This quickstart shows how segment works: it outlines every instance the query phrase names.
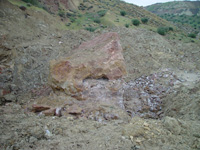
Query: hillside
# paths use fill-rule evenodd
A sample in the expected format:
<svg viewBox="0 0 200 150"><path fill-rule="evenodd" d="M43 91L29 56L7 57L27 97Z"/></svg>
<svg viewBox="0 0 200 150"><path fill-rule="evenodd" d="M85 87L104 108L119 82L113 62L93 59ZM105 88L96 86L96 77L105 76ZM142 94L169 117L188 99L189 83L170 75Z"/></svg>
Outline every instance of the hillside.
<svg viewBox="0 0 200 150"><path fill-rule="evenodd" d="M160 26L170 26L170 23L143 9L135 5L129 4L119 0L83 0L85 1L79 0L73 0L63 1L59 0L53 1L40 0L35 6L42 8L48 12L55 15L60 15L61 19L66 26L67 29L92 29L90 30L102 29L113 26L124 26L128 23L128 27L133 28L132 21L133 19L137 19L141 22L141 18L149 18L148 25L149 28L154 28ZM30 9L26 5L31 3L25 3L27 1L32 1L30 0L24 0L25 2L19 2L19 0L11 0L9 1L19 6L22 5ZM125 11L126 15L122 16L120 13L121 11ZM143 27L146 28L147 24L142 24ZM18 1L18 3L15 2Z"/></svg>
<svg viewBox="0 0 200 150"><path fill-rule="evenodd" d="M66 1L62 0L37 1L29 0L0 0L0 133L0 149L4 150L13 149L47 150L51 149L66 150L114 150L157 150L165 150L174 149L178 150L189 149L193 150L200 149L199 141L200 133L200 119L199 115L200 101L200 43L198 39L190 38L165 20L137 6L115 0L85 0L81 1L73 0ZM173 29L162 35L158 34L156 29L162 26ZM142 23L137 26L132 24L132 19L138 19ZM148 17L148 21L144 23L140 19ZM101 21L93 21L97 18ZM124 25L129 23L129 27Z"/></svg>
<svg viewBox="0 0 200 150"><path fill-rule="evenodd" d="M198 1L178 1L180 2L175 2L159 3L152 5L146 7L145 9L159 16L164 19L173 23L187 32L192 32L198 34L200 30L200 7L200 2Z"/></svg>

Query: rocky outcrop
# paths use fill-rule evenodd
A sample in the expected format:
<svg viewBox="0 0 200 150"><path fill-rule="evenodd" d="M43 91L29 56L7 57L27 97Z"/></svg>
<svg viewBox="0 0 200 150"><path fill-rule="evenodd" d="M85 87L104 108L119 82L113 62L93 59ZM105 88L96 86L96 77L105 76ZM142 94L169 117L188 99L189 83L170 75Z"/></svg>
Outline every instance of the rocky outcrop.
<svg viewBox="0 0 200 150"><path fill-rule="evenodd" d="M68 57L61 58L57 60L52 60L50 63L50 72L49 83L54 89L58 89L63 91L67 94L73 96L77 96L77 93L84 91L83 80L89 78L96 79L100 79L100 78L108 80L112 80L120 78L126 75L126 70L124 60L122 53L122 49L120 44L119 37L117 33L106 33L99 36L88 42L83 43L76 49L74 54Z"/></svg>

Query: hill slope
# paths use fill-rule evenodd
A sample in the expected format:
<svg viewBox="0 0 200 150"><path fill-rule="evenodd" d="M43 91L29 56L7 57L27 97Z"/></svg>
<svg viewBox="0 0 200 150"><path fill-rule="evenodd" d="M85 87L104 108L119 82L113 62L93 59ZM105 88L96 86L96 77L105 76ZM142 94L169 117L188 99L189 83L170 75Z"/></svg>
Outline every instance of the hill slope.
<svg viewBox="0 0 200 150"><path fill-rule="evenodd" d="M0 112L0 150L14 149L47 150L52 149L81 150L85 149L90 150L114 149L119 150L154 149L165 150L174 149L179 150L188 149L195 150L200 148L199 142L200 128L199 108L200 100L199 96L200 92L200 48L198 40L191 42L190 39L186 42L177 38L173 39L167 37L172 35L176 36L178 32L172 32L164 37L153 31L149 30L150 27L158 27L154 22L145 24L138 27L133 26L128 28L124 27L123 19L129 16L124 17L119 14L120 11L115 8L116 13L108 10L105 16L101 18L107 21L112 20L108 14L116 14L122 17L118 22L94 32L87 31L77 25L73 22L69 28L65 24L69 17L59 17L56 12L52 14L38 7L23 2L19 0L0 0ZM85 91L85 94L91 94L90 100L78 100L60 91L54 90L50 87L48 82L50 69L49 65L50 61L54 59L59 60L62 56L70 58L76 53L78 46L93 39L98 36L110 32L114 32L119 35L119 42L123 50L122 52L128 75L116 80L86 78L84 82L93 91ZM53 111L50 115L62 111L68 110L72 113L67 115L61 114L58 116L46 116L41 112L32 112L30 108L31 104L36 104L36 102L46 102L46 105L51 105L56 108L56 112ZM125 108L116 108L113 101L117 98ZM104 102L102 106L91 105L91 101ZM147 12L138 7L133 5L133 11L139 10L142 14ZM155 119L148 115L150 109L159 118ZM124 3L120 3L122 8L128 13L125 6L132 6ZM80 60L84 59L81 52L85 49L80 49L80 55L76 55ZM57 106L61 104L66 105L57 110ZM96 14L95 9L87 15ZM86 10L81 10L81 14L87 14ZM86 103L89 108L82 110ZM133 113L136 109L141 116ZM75 17L84 19L84 15ZM108 7L103 4L97 7ZM83 117L88 112L89 117ZM100 4L98 0L92 2ZM78 30L70 30L73 27ZM92 52L89 58L94 56ZM113 102L109 106L107 102ZM69 13L74 14L72 9ZM109 52L113 53L112 47ZM86 65L80 63L81 67ZM67 8L62 11L69 11ZM106 1L111 3L116 1ZM163 20L155 16L156 19ZM93 20L88 20L90 24ZM105 47L111 47L107 44ZM116 59L111 56L110 59ZM68 67L62 70L68 70ZM63 65L70 66L64 63Z"/></svg>
<svg viewBox="0 0 200 150"><path fill-rule="evenodd" d="M183 2L178 1L180 2L175 2L159 3L152 5L146 7L146 10L156 14L166 20L174 23L179 27L183 29L188 32L194 32L197 34L200 30L200 2L196 1L191 1L193 2L187 1L181 1Z"/></svg>
<svg viewBox="0 0 200 150"><path fill-rule="evenodd" d="M68 29L84 29L88 28L99 29L103 29L107 27L114 26L125 26L127 23L129 27L134 28L134 26L132 23L132 19L137 19L141 22L142 17L143 18L148 18L148 23L146 24L142 24L142 27L147 28L156 28L159 26L171 26L171 24L165 20L159 17L158 17L152 13L150 13L142 8L132 4L129 4L119 0L69 0L65 1L61 0L49 0L51 1L43 0L39 0L39 2L38 6L45 9L46 10L50 13L56 15L60 15L61 19ZM19 6L23 4L28 9L27 4L19 1L20 0L8 0L15 4L16 4L16 1L20 2ZM125 11L126 15L121 15L120 13L121 11ZM22 1L26 1L28 0L24 0Z"/></svg>

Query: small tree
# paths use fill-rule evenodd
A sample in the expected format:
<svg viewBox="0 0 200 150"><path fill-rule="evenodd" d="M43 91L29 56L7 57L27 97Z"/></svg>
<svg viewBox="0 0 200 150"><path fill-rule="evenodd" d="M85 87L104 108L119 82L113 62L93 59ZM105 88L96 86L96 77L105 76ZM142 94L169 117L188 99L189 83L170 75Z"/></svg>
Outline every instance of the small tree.
<svg viewBox="0 0 200 150"><path fill-rule="evenodd" d="M121 16L125 16L126 15L126 11L120 11Z"/></svg>
<svg viewBox="0 0 200 150"><path fill-rule="evenodd" d="M140 21L137 19L133 19L132 22L133 25L138 26L140 25Z"/></svg>
<svg viewBox="0 0 200 150"><path fill-rule="evenodd" d="M146 24L148 22L148 18L143 18L141 19L142 23Z"/></svg>

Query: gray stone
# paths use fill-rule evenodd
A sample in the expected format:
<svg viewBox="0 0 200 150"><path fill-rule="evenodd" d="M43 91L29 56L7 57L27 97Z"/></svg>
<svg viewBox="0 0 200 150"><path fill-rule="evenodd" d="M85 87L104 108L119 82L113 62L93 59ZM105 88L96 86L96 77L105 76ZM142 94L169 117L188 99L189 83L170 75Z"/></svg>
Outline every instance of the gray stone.
<svg viewBox="0 0 200 150"><path fill-rule="evenodd" d="M180 134L181 130L181 126L180 126L178 121L174 118L168 117L169 116L165 117L163 124L164 122L164 127L166 128L172 133L177 135Z"/></svg>
<svg viewBox="0 0 200 150"><path fill-rule="evenodd" d="M7 103L8 102L16 102L16 96L12 94L8 94L4 96L4 97Z"/></svg>

